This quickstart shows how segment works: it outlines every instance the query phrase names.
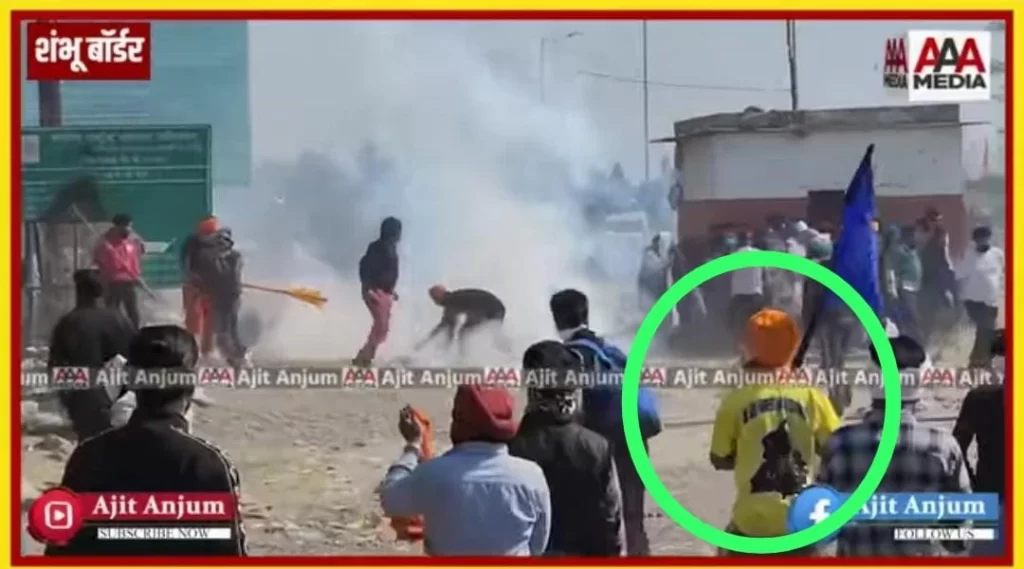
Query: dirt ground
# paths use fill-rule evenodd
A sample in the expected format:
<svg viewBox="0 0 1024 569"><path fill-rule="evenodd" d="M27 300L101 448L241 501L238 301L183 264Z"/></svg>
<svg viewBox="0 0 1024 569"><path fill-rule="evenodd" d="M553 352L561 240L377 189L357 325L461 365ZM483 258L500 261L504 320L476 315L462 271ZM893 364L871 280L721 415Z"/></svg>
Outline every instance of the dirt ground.
<svg viewBox="0 0 1024 569"><path fill-rule="evenodd" d="M402 445L396 428L398 410L407 403L420 407L436 421L440 448L446 448L452 391L438 389L371 391L287 390L209 390L215 405L196 410L194 432L222 447L241 472L243 509L252 555L419 555L419 547L397 542L384 522L374 490ZM715 472L707 461L711 423L721 392L707 389L685 390L664 390L658 394L666 430L651 442L651 459L665 485L682 505L707 522L723 528L728 521L733 493L732 474ZM58 420L44 402L33 427L27 427L23 410L23 507L37 491L59 482L64 462L74 446L60 428L45 425L45 417ZM647 525L655 555L712 555L714 550L663 516L659 507L650 501ZM939 419L955 416L964 392L955 390L932 391L923 403L922 416ZM967 336L958 335L940 360L952 365L966 360ZM858 390L849 417L868 404L868 392ZM688 365L727 366L727 361L688 361ZM178 313L153 317L165 322L180 320ZM526 396L517 393L520 412ZM39 545L32 544L29 551L39 552ZM335 336L345 330L333 327ZM656 365L680 363L664 361Z"/></svg>
<svg viewBox="0 0 1024 569"><path fill-rule="evenodd" d="M215 405L197 410L195 433L222 446L241 472L245 521L253 555L418 555L418 548L398 543L382 521L374 490L390 461L396 457L401 445L396 427L397 411L407 402L425 409L439 426L440 446L445 447L452 392L445 390L422 389L403 391L369 392L298 390L211 391ZM733 490L730 474L713 472L707 459L711 426L686 426L679 423L711 419L720 393L710 390L662 391L661 402L668 429L652 441L651 457L664 483L681 503L702 519L721 528L727 523ZM25 435L23 441L24 476L37 490L57 483L72 443L53 435ZM650 502L648 528L655 555L711 555L712 549L662 516L658 506ZM934 393L926 403L925 415L954 415L962 393ZM867 392L858 393L853 409L867 404Z"/></svg>

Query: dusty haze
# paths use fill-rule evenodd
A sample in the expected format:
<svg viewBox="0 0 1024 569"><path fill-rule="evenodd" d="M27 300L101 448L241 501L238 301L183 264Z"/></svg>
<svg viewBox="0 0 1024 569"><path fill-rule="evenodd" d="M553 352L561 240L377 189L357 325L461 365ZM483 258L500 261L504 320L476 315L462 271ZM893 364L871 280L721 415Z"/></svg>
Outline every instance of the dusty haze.
<svg viewBox="0 0 1024 569"><path fill-rule="evenodd" d="M251 335L255 310L262 323L256 356L277 359L351 359L365 337L371 320L358 294L357 261L385 216L395 215L404 222L398 302L381 360L407 355L409 347L427 333L441 315L425 294L430 284L443 283L450 289L473 287L490 289L507 304L507 331L514 341L514 352L502 356L478 345L468 363L515 362L528 343L554 334L546 303L551 293L563 287L578 287L592 295L594 326L619 331L619 293L584 277L585 260L595 244L582 227L578 190L589 167L608 164L600 137L566 96L556 105L540 105L536 84L521 84L495 75L487 63L442 24L392 23L277 23L253 25L252 75L270 73L283 84L273 117L254 117L254 122L288 123L282 132L309 134L274 146L294 150L258 165L253 189L217 189L216 212L232 226L248 257L247 280L318 287L331 299L322 313L289 300L248 292L245 305ZM310 44L290 43L284 49L307 53L306 59L281 68L259 57L258 43L298 36ZM446 359L436 352L416 360L425 363ZM314 121L304 130L294 121ZM254 112L266 112L268 105L254 106Z"/></svg>

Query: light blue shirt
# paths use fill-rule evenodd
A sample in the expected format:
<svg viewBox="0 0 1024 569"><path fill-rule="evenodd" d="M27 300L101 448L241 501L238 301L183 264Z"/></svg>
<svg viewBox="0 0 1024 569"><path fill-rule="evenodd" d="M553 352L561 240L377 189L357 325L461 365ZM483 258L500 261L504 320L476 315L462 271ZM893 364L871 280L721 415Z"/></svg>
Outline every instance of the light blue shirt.
<svg viewBox="0 0 1024 569"><path fill-rule="evenodd" d="M445 454L420 464L415 450L407 449L388 471L381 488L381 500L385 516L394 517L424 516L424 550L431 555L540 556L547 546L551 523L550 493L542 470L536 463L509 455L506 444L470 442L457 445Z"/></svg>

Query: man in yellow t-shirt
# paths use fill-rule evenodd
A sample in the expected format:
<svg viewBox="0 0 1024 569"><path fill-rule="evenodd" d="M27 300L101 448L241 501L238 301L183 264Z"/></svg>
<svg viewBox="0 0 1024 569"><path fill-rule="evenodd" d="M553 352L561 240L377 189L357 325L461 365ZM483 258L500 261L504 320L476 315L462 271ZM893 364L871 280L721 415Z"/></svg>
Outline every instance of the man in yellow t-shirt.
<svg viewBox="0 0 1024 569"><path fill-rule="evenodd" d="M813 479L811 469L815 456L828 438L841 424L825 393L815 387L789 387L766 382L740 386L726 396L718 409L711 442L710 461L717 470L734 470L737 493L728 532L751 537L769 537L787 534L786 516L790 500ZM763 377L788 367L800 343L800 328L786 313L775 309L763 309L750 318L745 327L743 342L746 360L744 371ZM733 554L722 550L723 555Z"/></svg>

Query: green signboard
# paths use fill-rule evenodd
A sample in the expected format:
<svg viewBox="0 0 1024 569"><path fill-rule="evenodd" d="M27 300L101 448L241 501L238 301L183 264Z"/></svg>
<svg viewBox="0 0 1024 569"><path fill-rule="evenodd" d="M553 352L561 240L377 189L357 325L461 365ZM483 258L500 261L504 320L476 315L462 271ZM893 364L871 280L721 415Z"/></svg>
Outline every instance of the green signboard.
<svg viewBox="0 0 1024 569"><path fill-rule="evenodd" d="M151 27L152 68L150 81L66 81L61 84L62 126L104 126L170 124L209 124L217 133L211 149L215 185L248 187L251 181L252 155L252 137L249 84L249 29L246 21L153 21ZM21 114L23 125L39 125L38 84L27 79L27 33L22 32L23 49Z"/></svg>
<svg viewBox="0 0 1024 569"><path fill-rule="evenodd" d="M91 222L108 221L115 213L127 213L132 217L136 230L146 243L147 253L143 260L144 278L151 287L174 287L181 283L178 256L183 240L194 228L198 220L212 212L211 154L211 126L155 126L24 128L21 136L23 200L23 219L27 221L82 222L84 218Z"/></svg>

